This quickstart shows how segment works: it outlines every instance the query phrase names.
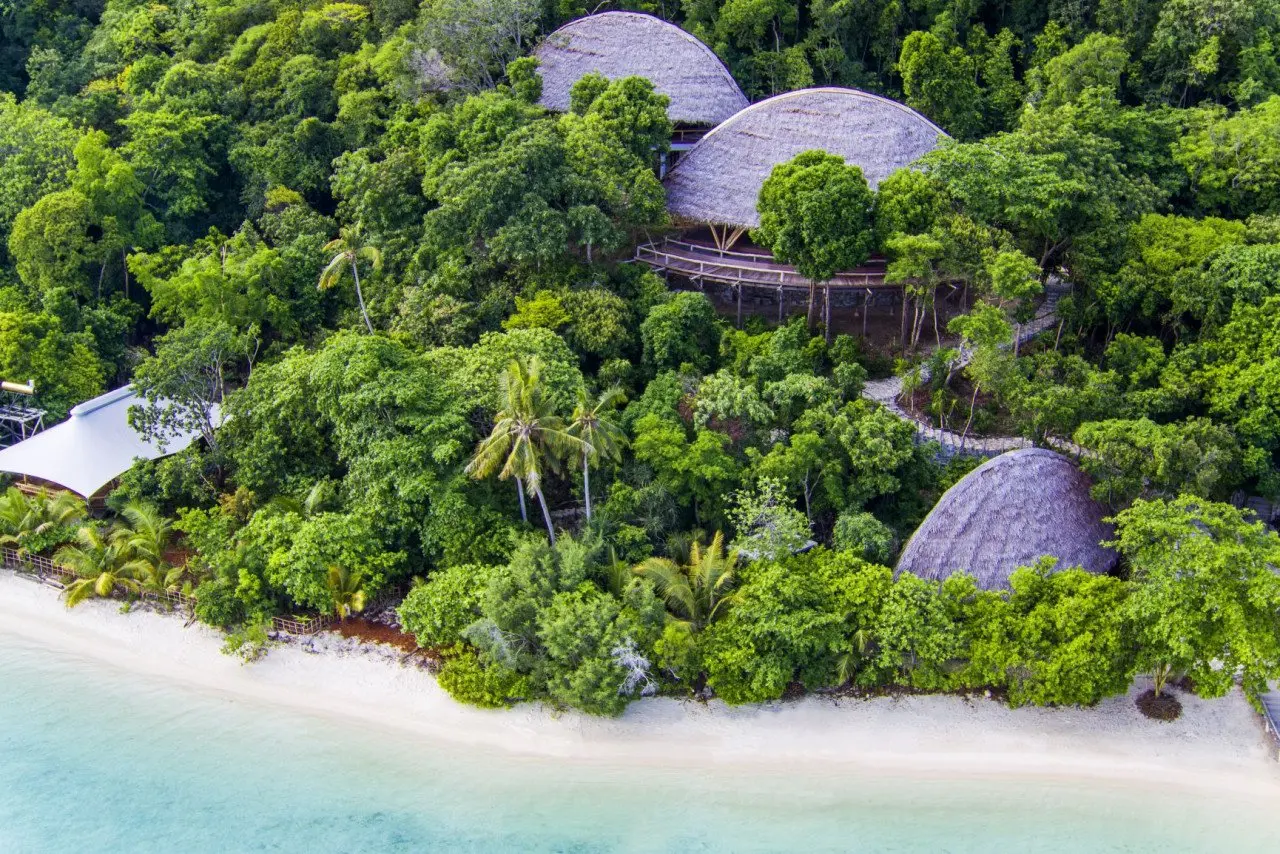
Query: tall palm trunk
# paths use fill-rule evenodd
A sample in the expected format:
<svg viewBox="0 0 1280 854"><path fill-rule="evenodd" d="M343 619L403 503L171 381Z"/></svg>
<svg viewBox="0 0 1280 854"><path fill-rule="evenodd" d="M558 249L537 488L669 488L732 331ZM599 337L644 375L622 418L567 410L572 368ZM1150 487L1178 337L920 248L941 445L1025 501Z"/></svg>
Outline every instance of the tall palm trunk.
<svg viewBox="0 0 1280 854"><path fill-rule="evenodd" d="M588 458L584 453L583 460L584 492L586 520L591 520L591 501L589 477L589 463Z"/></svg>
<svg viewBox="0 0 1280 854"><path fill-rule="evenodd" d="M540 504L549 536L551 545L555 545L556 539L552 522L544 495L540 486L535 486L535 492Z"/></svg>
<svg viewBox="0 0 1280 854"><path fill-rule="evenodd" d="M519 503L522 522L527 525L528 521L525 497L525 492L522 479L519 477L514 477L515 482L519 499Z"/></svg>
<svg viewBox="0 0 1280 854"><path fill-rule="evenodd" d="M355 290L359 306L363 319L370 334L375 334L368 316L362 293L358 271L358 265L354 259L352 261L352 267Z"/></svg>

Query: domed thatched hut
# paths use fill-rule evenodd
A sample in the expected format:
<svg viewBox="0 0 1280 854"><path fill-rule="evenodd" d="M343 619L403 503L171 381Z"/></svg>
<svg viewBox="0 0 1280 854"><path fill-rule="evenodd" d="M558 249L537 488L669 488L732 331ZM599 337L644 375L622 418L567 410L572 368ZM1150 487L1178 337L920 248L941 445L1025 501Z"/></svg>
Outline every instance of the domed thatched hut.
<svg viewBox="0 0 1280 854"><path fill-rule="evenodd" d="M612 11L589 16L570 22L548 36L535 52L543 82L541 105L559 112L569 111L571 87L586 74L596 72L611 80L634 76L644 77L669 98L668 117L678 126L713 127L746 107L748 102L732 76L716 54L698 39L678 27L653 16L631 12Z"/></svg>
<svg viewBox="0 0 1280 854"><path fill-rule="evenodd" d="M761 187L775 166L787 162L804 151L821 149L860 167L872 188L895 170L908 165L935 148L944 132L917 112L897 102L857 90L837 88L815 88L778 95L748 107L707 134L686 153L666 177L669 211L685 221L739 229L755 228L760 224L756 205Z"/></svg>
<svg viewBox="0 0 1280 854"><path fill-rule="evenodd" d="M1089 496L1090 479L1068 459L1045 449L1026 449L1000 455L984 463L947 491L908 542L897 565L898 572L910 572L922 578L940 580L957 571L973 573L982 589L1007 588L1010 574L1019 567L1031 565L1044 555L1058 557L1058 568L1080 567L1097 575L1109 571L1118 559L1115 553L1099 543L1112 537L1112 528L1103 521L1105 510Z"/></svg>
<svg viewBox="0 0 1280 854"><path fill-rule="evenodd" d="M860 167L873 190L887 176L933 150L946 133L912 109L888 99L849 88L813 88L779 95L749 106L707 133L685 153L664 176L668 210L677 223L687 228L685 236L638 247L635 258L669 277L690 281L698 287L727 285L738 304L738 321L741 326L743 289L753 290L755 302L776 300L779 324L789 301L806 293L812 314L816 284L750 241L737 249L740 239L760 223L756 205L763 184L774 168L803 152L819 149ZM876 305L885 305L890 325L904 297L899 287L885 284L885 259L875 258L857 269L840 271L822 285L823 317L830 335L832 304L856 309L866 336L868 317ZM906 340L906 307L900 312L901 340ZM701 235L709 230L709 242Z"/></svg>

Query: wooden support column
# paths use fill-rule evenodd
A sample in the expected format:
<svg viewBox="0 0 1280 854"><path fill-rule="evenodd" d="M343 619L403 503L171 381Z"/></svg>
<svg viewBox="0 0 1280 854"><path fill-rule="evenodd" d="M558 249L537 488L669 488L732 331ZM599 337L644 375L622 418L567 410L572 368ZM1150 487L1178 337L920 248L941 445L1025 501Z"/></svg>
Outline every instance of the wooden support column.
<svg viewBox="0 0 1280 854"><path fill-rule="evenodd" d="M868 314L871 306L872 292L869 288L862 300L862 337L865 339L867 335L867 328Z"/></svg>
<svg viewBox="0 0 1280 854"><path fill-rule="evenodd" d="M831 321L832 323L831 308L831 290L828 284L824 289L824 302L825 324L824 336L827 343L830 344L832 338Z"/></svg>
<svg viewBox="0 0 1280 854"><path fill-rule="evenodd" d="M783 320L785 297L785 289L780 285L777 290L778 300L778 323L781 327Z"/></svg>
<svg viewBox="0 0 1280 854"><path fill-rule="evenodd" d="M737 299L737 328L742 329L742 285L740 283L735 286L737 293L736 295Z"/></svg>

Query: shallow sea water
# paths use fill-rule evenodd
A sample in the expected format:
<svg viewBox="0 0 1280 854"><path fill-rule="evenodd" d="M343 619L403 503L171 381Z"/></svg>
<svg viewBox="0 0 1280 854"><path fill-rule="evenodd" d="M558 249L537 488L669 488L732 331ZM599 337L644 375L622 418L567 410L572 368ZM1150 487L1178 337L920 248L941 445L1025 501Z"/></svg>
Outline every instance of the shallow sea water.
<svg viewBox="0 0 1280 854"><path fill-rule="evenodd" d="M675 770L537 759L457 747L177 686L0 635L0 853L57 852L290 852L775 852L1232 852L1273 851L1280 827L1280 806L1175 789L1119 784L866 777L841 770L800 767L748 774L738 769Z"/></svg>

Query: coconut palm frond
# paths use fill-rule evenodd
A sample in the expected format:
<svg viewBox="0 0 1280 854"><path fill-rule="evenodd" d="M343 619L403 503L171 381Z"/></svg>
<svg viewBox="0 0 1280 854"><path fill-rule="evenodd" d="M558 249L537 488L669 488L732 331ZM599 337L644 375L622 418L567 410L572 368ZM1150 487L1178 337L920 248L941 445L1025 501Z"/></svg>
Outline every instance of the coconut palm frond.
<svg viewBox="0 0 1280 854"><path fill-rule="evenodd" d="M321 480L314 483L299 506L304 515L312 515L322 509L332 496L332 482L327 480Z"/></svg>
<svg viewBox="0 0 1280 854"><path fill-rule="evenodd" d="M370 245L365 245L358 248L355 253L355 258L368 261L373 270L380 271L383 265L383 258L381 252L377 247Z"/></svg>
<svg viewBox="0 0 1280 854"><path fill-rule="evenodd" d="M65 591L65 601L68 608L74 607L94 595L94 581L90 579L78 579L70 584Z"/></svg>
<svg viewBox="0 0 1280 854"><path fill-rule="evenodd" d="M97 576L93 584L95 596L106 597L110 595L116 587L117 579L116 575L112 572L103 572Z"/></svg>
<svg viewBox="0 0 1280 854"><path fill-rule="evenodd" d="M345 565L329 565L326 572L327 585L334 604L334 612L341 620L363 610L366 603L366 594L363 588L364 582L363 572L351 572Z"/></svg>
<svg viewBox="0 0 1280 854"><path fill-rule="evenodd" d="M674 617L696 622L699 614L696 592L690 584L685 568L666 558L649 558L633 568L635 574L652 582L657 593L665 602Z"/></svg>
<svg viewBox="0 0 1280 854"><path fill-rule="evenodd" d="M651 558L634 567L635 574L652 580L658 593L665 601L672 616L692 623L696 631L711 622L733 603L734 595L731 590L736 582L736 555L725 556L723 546L723 534L718 532L706 549L695 538L688 550L688 558L682 563L670 558ZM673 543L669 551L676 552L682 543Z"/></svg>
<svg viewBox="0 0 1280 854"><path fill-rule="evenodd" d="M348 256L344 253L334 256L321 273L318 283L318 290L328 290L339 282L346 266ZM326 251L330 251L330 246L326 246Z"/></svg>

